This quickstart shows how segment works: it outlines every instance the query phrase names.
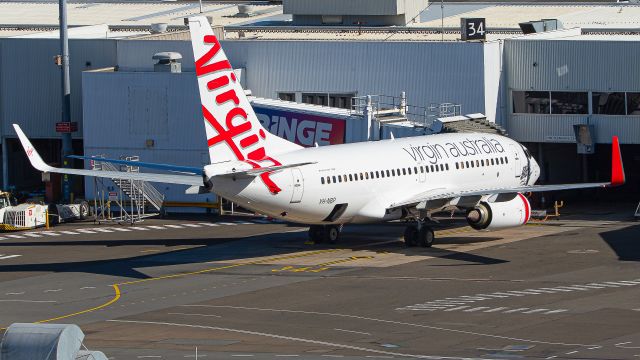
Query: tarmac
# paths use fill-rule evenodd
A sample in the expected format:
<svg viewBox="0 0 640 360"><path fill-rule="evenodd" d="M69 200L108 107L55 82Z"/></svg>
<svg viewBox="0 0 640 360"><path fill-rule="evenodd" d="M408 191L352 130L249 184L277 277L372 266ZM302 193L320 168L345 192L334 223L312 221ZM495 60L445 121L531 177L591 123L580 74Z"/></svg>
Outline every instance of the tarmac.
<svg viewBox="0 0 640 360"><path fill-rule="evenodd" d="M443 219L436 229L436 243L433 248L407 248L401 243L404 223L346 226L340 242L336 245L307 243L307 228L251 216L153 219L131 226L114 224L72 223L45 230L0 234L0 329L16 322L77 323L86 334L86 347L102 351L111 359L177 359L196 358L203 359L275 359L326 360L330 358L357 359L640 359L640 225L625 213L594 212L493 232L476 232L457 219Z"/></svg>

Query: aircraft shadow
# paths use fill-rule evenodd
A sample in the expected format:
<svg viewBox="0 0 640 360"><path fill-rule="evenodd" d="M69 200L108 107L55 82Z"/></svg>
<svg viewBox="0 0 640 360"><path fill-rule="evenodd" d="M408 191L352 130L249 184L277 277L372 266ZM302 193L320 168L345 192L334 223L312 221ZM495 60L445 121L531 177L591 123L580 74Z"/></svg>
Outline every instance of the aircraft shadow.
<svg viewBox="0 0 640 360"><path fill-rule="evenodd" d="M600 233L602 238L611 248L617 255L619 260L624 261L640 261L640 241L638 240L640 237L640 225L635 225L624 228Z"/></svg>
<svg viewBox="0 0 640 360"><path fill-rule="evenodd" d="M334 245L328 244L306 245L307 236L306 232L293 232L252 236L250 237L146 239L64 240L15 242L2 242L1 247L30 247L36 253L40 247L61 246L77 246L89 248L94 247L151 246L175 247L180 246L195 246L197 247L156 254L148 254L111 259L29 264L0 265L0 272L81 272L138 279L150 278L142 269L146 268L200 263L237 261L259 257L284 256L302 251L310 251L337 248L356 251L361 250L369 250L375 252L391 252L411 256L433 256L457 261L462 265L489 265L507 262L506 260L490 258L482 256L437 248L437 243L434 248L427 249L415 247L407 249L401 241L389 240L400 238L404 227L393 223L390 229L386 228L373 239L359 232L359 227L346 232L340 243ZM464 244L494 240L497 238L475 238L471 239L462 236L440 239L448 244L457 243Z"/></svg>

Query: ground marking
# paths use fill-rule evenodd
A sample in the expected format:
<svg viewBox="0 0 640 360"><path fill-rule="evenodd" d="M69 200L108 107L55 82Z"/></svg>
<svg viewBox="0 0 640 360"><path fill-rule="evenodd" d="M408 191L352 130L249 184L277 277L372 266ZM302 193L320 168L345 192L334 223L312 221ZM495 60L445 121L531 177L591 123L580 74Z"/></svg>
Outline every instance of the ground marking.
<svg viewBox="0 0 640 360"><path fill-rule="evenodd" d="M479 310L488 309L491 307L476 307L474 308L463 310L465 312L474 312Z"/></svg>
<svg viewBox="0 0 640 360"><path fill-rule="evenodd" d="M95 234L95 231L87 229L76 229L74 230L82 233L92 234Z"/></svg>
<svg viewBox="0 0 640 360"><path fill-rule="evenodd" d="M221 222L217 224L224 225L233 226L237 225L236 223L226 222Z"/></svg>
<svg viewBox="0 0 640 360"><path fill-rule="evenodd" d="M108 233L114 232L114 230L105 228L95 228L94 230L99 232Z"/></svg>
<svg viewBox="0 0 640 360"><path fill-rule="evenodd" d="M202 225L198 224L183 224L184 226L196 228L202 227Z"/></svg>
<svg viewBox="0 0 640 360"><path fill-rule="evenodd" d="M515 309L510 310L503 312L506 313L511 313L518 312L530 309L528 308L517 308Z"/></svg>
<svg viewBox="0 0 640 360"><path fill-rule="evenodd" d="M198 223L201 225L208 226L212 227L219 226L219 224L213 223Z"/></svg>
<svg viewBox="0 0 640 360"><path fill-rule="evenodd" d="M24 236L22 235L8 234L10 235L6 235L7 237L16 238L24 238Z"/></svg>
<svg viewBox="0 0 640 360"><path fill-rule="evenodd" d="M20 257L23 255L10 255L4 256L0 255L0 260L10 259L13 258Z"/></svg>
<svg viewBox="0 0 640 360"><path fill-rule="evenodd" d="M124 228L116 227L114 228L110 228L113 230L123 232L130 232L131 230L127 228Z"/></svg>
<svg viewBox="0 0 640 360"><path fill-rule="evenodd" d="M209 314L204 314L186 313L166 313L169 315L179 315L194 316L211 317L222 318L222 316Z"/></svg>
<svg viewBox="0 0 640 360"><path fill-rule="evenodd" d="M21 295L25 294L24 290L23 292L11 292L4 294L7 295Z"/></svg>
<svg viewBox="0 0 640 360"><path fill-rule="evenodd" d="M348 330L336 328L334 328L334 330L339 331L351 333L353 333L365 335L373 335L371 334L366 332L362 332L358 331Z"/></svg>
<svg viewBox="0 0 640 360"><path fill-rule="evenodd" d="M163 226L166 226L164 227L179 229L183 229L184 227L180 225L167 224Z"/></svg>
<svg viewBox="0 0 640 360"><path fill-rule="evenodd" d="M543 313L546 315L549 314L554 314L569 311L565 309L557 309L559 310L554 310Z"/></svg>
<svg viewBox="0 0 640 360"><path fill-rule="evenodd" d="M224 331L243 334L266 337L284 340L293 341L340 348L365 352L406 357L411 358L436 359L469 360L481 360L477 358L445 357L437 356L419 355L399 353L362 347L329 342L303 338L293 337L261 332L237 329L200 325L162 322L127 320L107 320L108 322L123 323L128 323L185 327L199 329L206 329L218 331Z"/></svg>
<svg viewBox="0 0 640 360"><path fill-rule="evenodd" d="M44 291L45 293L50 292L58 292L63 290L61 289L49 289Z"/></svg>
<svg viewBox="0 0 640 360"><path fill-rule="evenodd" d="M355 315L311 311L278 309L260 308L225 305L189 304L191 305L179 305L182 307L194 307L217 308L221 308L241 310L249 310L271 312L294 313L312 315L317 315L338 317L352 319L356 319L389 324L399 325L443 331L447 332L500 339L512 341L519 341L531 343L562 346L583 347L588 348L600 345L588 344L579 344L556 342L550 342L512 337L500 335L488 334L465 330L447 328L423 324L410 323L406 322L374 318Z"/></svg>
<svg viewBox="0 0 640 360"><path fill-rule="evenodd" d="M23 235L35 238L43 237L42 236L36 233L24 233Z"/></svg>
<svg viewBox="0 0 640 360"><path fill-rule="evenodd" d="M0 302L17 302L36 303L56 303L56 301L50 300L32 300L14 299L0 299Z"/></svg>
<svg viewBox="0 0 640 360"><path fill-rule="evenodd" d="M79 234L78 232L70 231L64 231L58 230L59 233L71 235L75 235Z"/></svg>
<svg viewBox="0 0 640 360"><path fill-rule="evenodd" d="M508 309L508 307L497 307L499 308L495 308L483 311L486 313L490 313L495 312L502 310Z"/></svg>

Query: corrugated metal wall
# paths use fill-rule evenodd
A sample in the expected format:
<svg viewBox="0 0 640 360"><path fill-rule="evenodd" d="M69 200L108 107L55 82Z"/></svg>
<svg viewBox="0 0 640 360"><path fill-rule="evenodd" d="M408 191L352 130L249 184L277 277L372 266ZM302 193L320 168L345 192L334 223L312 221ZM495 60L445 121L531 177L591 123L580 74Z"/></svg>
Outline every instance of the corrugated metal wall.
<svg viewBox="0 0 640 360"><path fill-rule="evenodd" d="M580 91L621 91L636 92L640 91L640 67L637 62L640 57L640 41L529 40L507 40L504 45L505 65L507 76L507 111L508 115L507 130L511 136L520 141L535 142L562 142L557 140L558 136L573 136L572 124L589 123L595 125L596 141L600 143L610 143L612 135L619 135L621 143L640 144L640 116L567 115L512 114L511 90Z"/></svg>
<svg viewBox="0 0 640 360"><path fill-rule="evenodd" d="M60 136L55 133L55 123L61 120L61 91L59 67L54 64L54 56L60 53L57 39L0 39L0 120L3 136L14 136L11 123L19 123L27 134L33 138L55 138ZM81 129L82 121L81 71L88 69L114 66L116 61L115 52L116 40L94 40L70 39L71 93L71 121L78 121Z"/></svg>
<svg viewBox="0 0 640 360"><path fill-rule="evenodd" d="M461 103L465 113L484 112L484 78L483 45L478 43L400 42L285 41L246 40L242 41L226 41L222 44L234 68L246 68L246 83L256 97L277 98L277 92L317 92L354 93L358 95L379 94L400 96L401 91L406 91L409 104L419 106L445 102ZM161 51L177 51L183 55L183 70L193 72L194 64L190 43L177 41L138 41L128 40L118 42L118 64L123 71L144 70L151 71L153 67L152 54Z"/></svg>

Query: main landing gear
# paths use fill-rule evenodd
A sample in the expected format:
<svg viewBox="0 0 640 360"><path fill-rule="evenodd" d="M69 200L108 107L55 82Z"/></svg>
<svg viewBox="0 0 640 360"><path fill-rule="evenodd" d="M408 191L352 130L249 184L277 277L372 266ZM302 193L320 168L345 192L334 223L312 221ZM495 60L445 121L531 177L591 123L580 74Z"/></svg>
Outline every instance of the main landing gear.
<svg viewBox="0 0 640 360"><path fill-rule="evenodd" d="M309 236L312 241L316 243L328 243L335 244L338 240L342 229L342 225L311 225L309 231Z"/></svg>
<svg viewBox="0 0 640 360"><path fill-rule="evenodd" d="M431 227L425 225L422 221L418 221L418 225L410 225L405 229L404 236L405 245L408 247L418 246L427 248L432 246L435 238L434 233Z"/></svg>

